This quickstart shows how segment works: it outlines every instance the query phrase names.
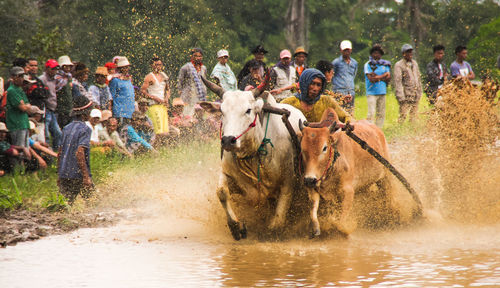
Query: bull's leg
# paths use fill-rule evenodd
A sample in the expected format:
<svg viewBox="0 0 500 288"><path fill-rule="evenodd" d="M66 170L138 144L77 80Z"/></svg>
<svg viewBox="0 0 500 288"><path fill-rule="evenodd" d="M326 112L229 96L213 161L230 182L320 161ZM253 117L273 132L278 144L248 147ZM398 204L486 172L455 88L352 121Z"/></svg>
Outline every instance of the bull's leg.
<svg viewBox="0 0 500 288"><path fill-rule="evenodd" d="M273 231L283 227L285 223L288 210L290 206L292 194L291 196L291 190L292 190L290 185L284 184L280 192L277 203L275 213L272 218L269 225L269 229Z"/></svg>
<svg viewBox="0 0 500 288"><path fill-rule="evenodd" d="M341 190L343 197L341 205L341 212L340 216L339 221L336 226L338 230L346 236L350 234L350 233L354 228L355 224L349 222L352 222L351 213L353 205L354 197L354 188L350 185L344 185Z"/></svg>
<svg viewBox="0 0 500 288"><path fill-rule="evenodd" d="M246 228L244 224L240 223L236 215L233 210L230 202L229 191L221 186L217 191L217 195L222 205L226 212L228 226L234 239L238 240L246 238L247 234Z"/></svg>
<svg viewBox="0 0 500 288"><path fill-rule="evenodd" d="M311 223L311 227L312 229L310 237L313 238L320 235L321 234L319 221L318 218L318 212L320 196L318 192L316 190L312 190L309 194L309 197L312 203L312 206L310 211Z"/></svg>

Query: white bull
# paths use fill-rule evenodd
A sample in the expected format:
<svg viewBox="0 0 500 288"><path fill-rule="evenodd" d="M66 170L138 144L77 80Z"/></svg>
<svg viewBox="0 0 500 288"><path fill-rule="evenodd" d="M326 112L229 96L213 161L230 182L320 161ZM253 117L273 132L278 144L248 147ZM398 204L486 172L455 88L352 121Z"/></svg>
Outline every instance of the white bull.
<svg viewBox="0 0 500 288"><path fill-rule="evenodd" d="M223 102L219 107L222 113L221 142L223 150L222 169L217 190L218 197L226 212L228 225L234 239L238 240L247 236L246 226L237 216L233 208L231 194L240 193L244 202L258 209L266 206L266 201L272 199L276 200L276 207L266 226L271 232L284 227L287 213L291 204L292 194L296 180L293 163L296 153L292 145L291 137L282 120L281 115L263 113L264 102L273 107L290 111L289 121L295 131L299 131L298 122L306 119L299 110L289 105L276 103L274 98L266 92L256 98L258 91L229 91L225 92L206 80L205 84L214 91L223 96ZM272 144L266 143L263 147L268 153L258 153L264 138L268 138ZM209 106L213 109L215 102L211 106L205 103L204 108Z"/></svg>

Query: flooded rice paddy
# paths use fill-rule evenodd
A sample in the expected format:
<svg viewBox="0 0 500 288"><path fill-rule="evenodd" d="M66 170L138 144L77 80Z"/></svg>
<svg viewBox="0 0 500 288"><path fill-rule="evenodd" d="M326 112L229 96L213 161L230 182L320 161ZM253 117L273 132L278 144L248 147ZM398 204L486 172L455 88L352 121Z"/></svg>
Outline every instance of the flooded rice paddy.
<svg viewBox="0 0 500 288"><path fill-rule="evenodd" d="M52 236L33 242L26 242L0 250L0 287L390 287L498 287L500 283L500 229L498 208L491 210L489 220L483 217L461 221L445 215L440 209L439 180L432 176L436 172L411 162L420 160L413 156L415 151L392 144L394 163L399 167L406 167L402 171L417 188L427 209L427 220L422 223L385 231L357 230L347 239L325 238L311 240L304 237L276 242L259 240L254 236L238 242L233 240L225 224L225 215L214 194L219 172L218 144L202 144L194 150L176 151L182 157L155 159L138 167L127 167L114 173L108 183L99 187L103 197L97 209L122 209L123 219L114 227L81 229L69 234ZM486 183L485 189L498 194Z"/></svg>

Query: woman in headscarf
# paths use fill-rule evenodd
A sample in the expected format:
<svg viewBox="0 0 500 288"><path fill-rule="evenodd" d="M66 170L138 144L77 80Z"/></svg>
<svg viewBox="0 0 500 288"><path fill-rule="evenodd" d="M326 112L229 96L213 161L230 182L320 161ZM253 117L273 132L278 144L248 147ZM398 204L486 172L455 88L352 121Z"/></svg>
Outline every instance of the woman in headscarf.
<svg viewBox="0 0 500 288"><path fill-rule="evenodd" d="M288 97L280 103L292 105L301 111L309 122L320 122L321 119L324 112L327 108L333 108L342 122L346 123L351 121L351 116L340 107L340 106L333 98L323 94L326 84L326 76L318 70L313 68L303 71L299 79L299 92L294 96Z"/></svg>

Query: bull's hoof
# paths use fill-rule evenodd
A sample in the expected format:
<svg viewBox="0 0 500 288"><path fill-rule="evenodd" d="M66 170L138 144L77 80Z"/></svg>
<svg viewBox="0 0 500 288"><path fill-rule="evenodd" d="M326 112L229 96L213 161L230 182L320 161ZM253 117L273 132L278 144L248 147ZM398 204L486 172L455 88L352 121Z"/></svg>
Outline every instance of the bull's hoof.
<svg viewBox="0 0 500 288"><path fill-rule="evenodd" d="M235 221L228 221L228 226L234 239L236 240L245 239L247 236L247 231L246 226L245 224L241 225L241 229L240 227L240 223Z"/></svg>
<svg viewBox="0 0 500 288"><path fill-rule="evenodd" d="M311 228L310 239L312 239L321 235L321 231L319 225L316 225L316 224L312 222L311 224Z"/></svg>
<svg viewBox="0 0 500 288"><path fill-rule="evenodd" d="M241 238L242 239L246 239L247 237L247 230L246 225L244 222L242 225L242 228L240 232Z"/></svg>

